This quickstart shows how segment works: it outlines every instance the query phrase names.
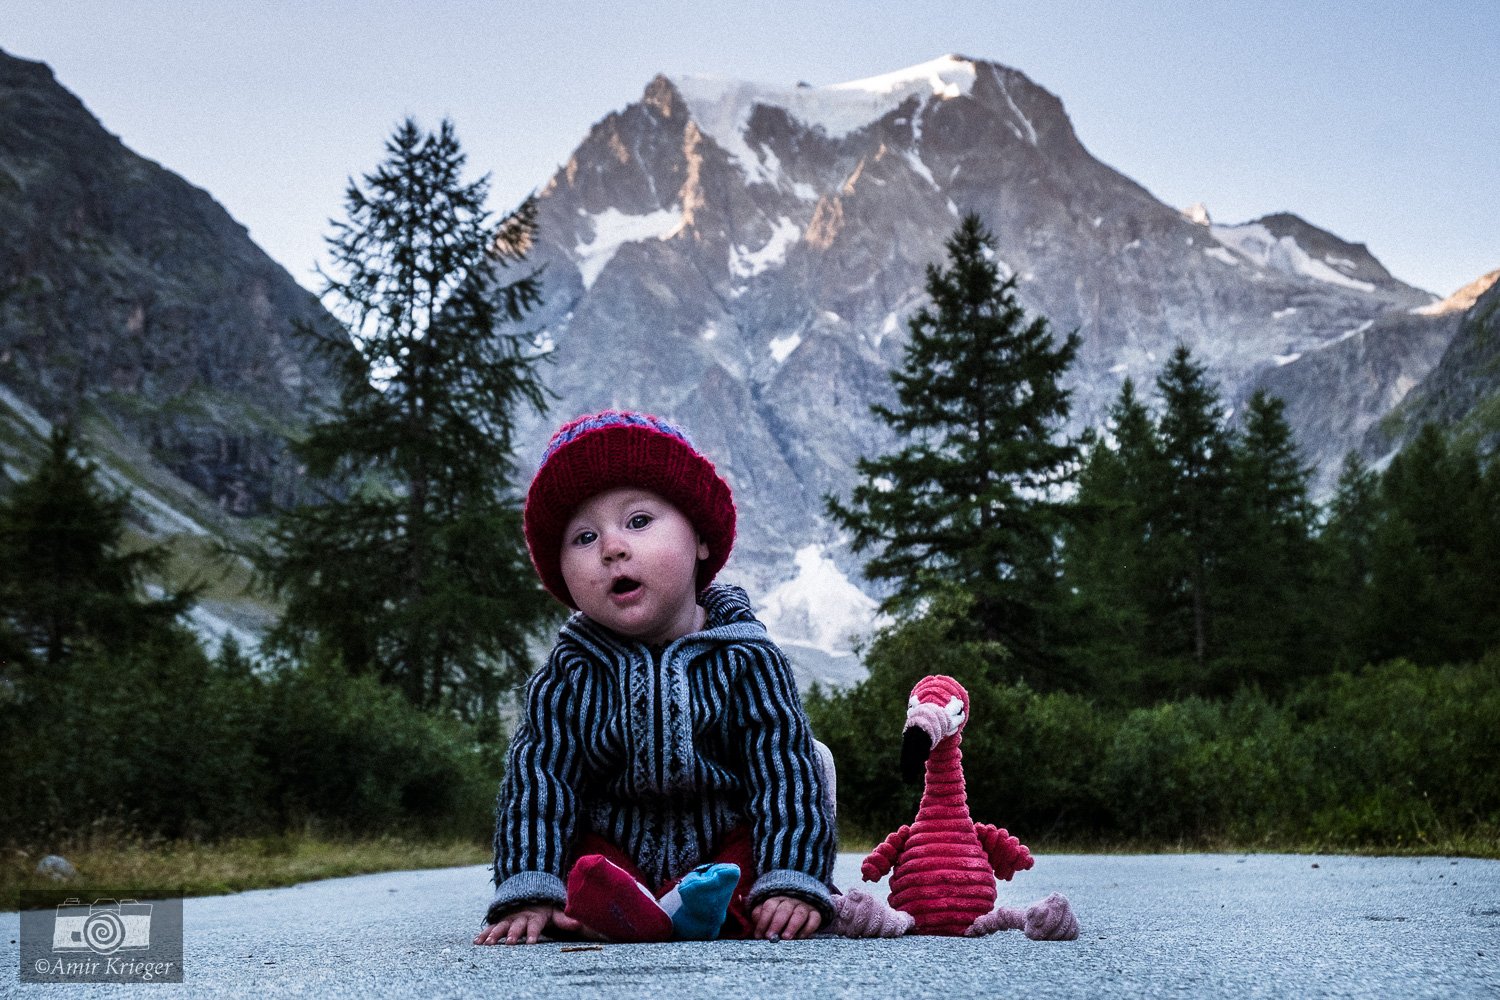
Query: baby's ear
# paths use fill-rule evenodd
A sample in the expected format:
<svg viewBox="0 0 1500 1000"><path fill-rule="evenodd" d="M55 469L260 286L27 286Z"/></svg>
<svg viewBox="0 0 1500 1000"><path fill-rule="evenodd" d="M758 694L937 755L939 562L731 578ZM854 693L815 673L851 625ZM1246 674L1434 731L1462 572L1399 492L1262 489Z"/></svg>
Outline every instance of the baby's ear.
<svg viewBox="0 0 1500 1000"><path fill-rule="evenodd" d="M698 561L703 561L709 558L710 552L709 548L706 542L702 540L701 536L697 536L697 557Z"/></svg>

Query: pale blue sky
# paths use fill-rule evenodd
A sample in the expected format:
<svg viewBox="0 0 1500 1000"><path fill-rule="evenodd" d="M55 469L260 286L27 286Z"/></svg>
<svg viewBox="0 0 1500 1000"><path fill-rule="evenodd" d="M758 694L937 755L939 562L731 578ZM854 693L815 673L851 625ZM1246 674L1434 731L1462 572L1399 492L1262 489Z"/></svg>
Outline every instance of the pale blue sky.
<svg viewBox="0 0 1500 1000"><path fill-rule="evenodd" d="M598 119L636 99L653 75L689 73L821 85L882 73L954 52L1012 65L1061 98L1086 148L1172 205L1205 202L1217 222L1235 222L1286 209L1371 249L1397 277L1444 295L1500 264L1500 5L1492 0L1110 3L985 0L974 2L547 2L373 2L8 0L0 27L0 49L50 64L60 80L133 149L207 189L297 278L310 285L329 217L339 214L345 179L374 167L391 127L408 113L429 125L451 115L476 170L493 173L493 207L507 208L546 181Z"/></svg>

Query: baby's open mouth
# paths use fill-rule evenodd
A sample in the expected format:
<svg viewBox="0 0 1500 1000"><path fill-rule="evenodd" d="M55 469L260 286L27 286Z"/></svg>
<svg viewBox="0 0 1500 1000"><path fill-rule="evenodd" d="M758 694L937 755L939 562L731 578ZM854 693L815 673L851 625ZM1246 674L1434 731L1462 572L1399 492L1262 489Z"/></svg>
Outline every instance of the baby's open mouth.
<svg viewBox="0 0 1500 1000"><path fill-rule="evenodd" d="M639 582L630 578L624 578L622 577L614 581L611 587L611 593L619 595L631 593L641 586Z"/></svg>

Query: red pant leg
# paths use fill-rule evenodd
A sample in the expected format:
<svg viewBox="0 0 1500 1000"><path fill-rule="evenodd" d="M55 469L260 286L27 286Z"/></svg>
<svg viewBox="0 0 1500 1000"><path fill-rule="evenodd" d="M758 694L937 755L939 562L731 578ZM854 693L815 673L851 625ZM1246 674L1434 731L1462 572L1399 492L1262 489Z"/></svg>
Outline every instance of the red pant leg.
<svg viewBox="0 0 1500 1000"><path fill-rule="evenodd" d="M729 830L711 856L702 859L699 863L733 863L739 867L741 875L730 901L721 937L735 939L746 938L754 925L745 898L757 878L751 829L745 824ZM681 879L671 879L655 888L632 858L612 842L590 831L581 836L575 849L575 859L592 854L602 855L650 890L658 899L675 887Z"/></svg>
<svg viewBox="0 0 1500 1000"><path fill-rule="evenodd" d="M574 865L579 858L589 855L597 854L619 867L659 898L667 889L658 891L640 869L634 859L627 854L612 842L592 832L587 832L579 839L575 852Z"/></svg>

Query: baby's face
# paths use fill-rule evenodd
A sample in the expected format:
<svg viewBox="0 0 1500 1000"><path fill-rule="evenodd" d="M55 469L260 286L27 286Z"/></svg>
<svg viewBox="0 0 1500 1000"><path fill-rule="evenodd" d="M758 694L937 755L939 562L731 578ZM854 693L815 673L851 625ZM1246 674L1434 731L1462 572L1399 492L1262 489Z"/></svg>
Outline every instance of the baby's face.
<svg viewBox="0 0 1500 1000"><path fill-rule="evenodd" d="M654 645L662 645L700 628L696 591L697 563L710 554L690 522L675 506L653 492L627 486L597 494L577 509L564 531L560 569L574 602L588 617L620 634Z"/></svg>

